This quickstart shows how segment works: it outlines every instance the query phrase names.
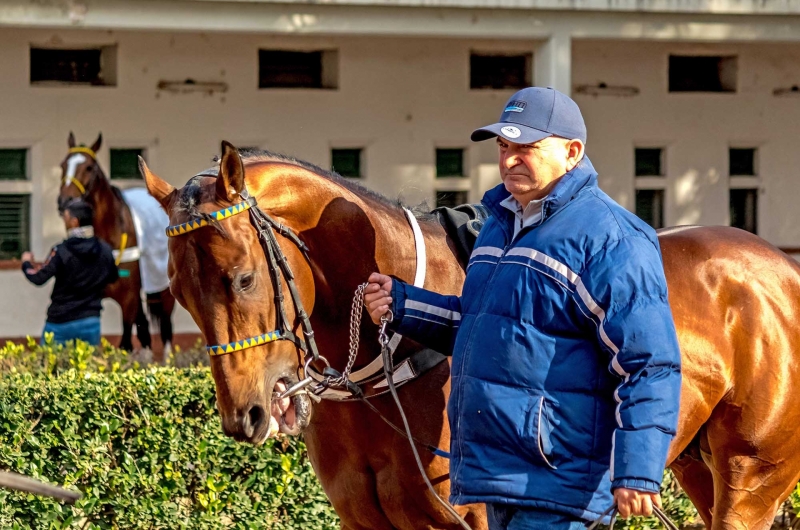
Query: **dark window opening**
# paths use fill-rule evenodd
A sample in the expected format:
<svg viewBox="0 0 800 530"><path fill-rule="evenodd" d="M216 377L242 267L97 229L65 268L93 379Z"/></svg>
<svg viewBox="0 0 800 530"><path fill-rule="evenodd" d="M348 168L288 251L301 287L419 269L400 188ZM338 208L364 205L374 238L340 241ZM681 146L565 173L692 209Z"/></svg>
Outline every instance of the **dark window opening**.
<svg viewBox="0 0 800 530"><path fill-rule="evenodd" d="M110 151L110 175L111 179L142 179L141 175L138 168L138 156L145 157L145 149L111 149Z"/></svg>
<svg viewBox="0 0 800 530"><path fill-rule="evenodd" d="M635 148L635 176L663 176L663 149L659 148Z"/></svg>
<svg viewBox="0 0 800 530"><path fill-rule="evenodd" d="M447 177L464 177L464 166L463 162L464 156L464 149L436 149L436 178Z"/></svg>
<svg viewBox="0 0 800 530"><path fill-rule="evenodd" d="M25 180L27 177L27 149L0 149L0 180Z"/></svg>
<svg viewBox="0 0 800 530"><path fill-rule="evenodd" d="M738 64L736 56L677 56L671 55L669 59L669 92L735 92L736 88Z"/></svg>
<svg viewBox="0 0 800 530"><path fill-rule="evenodd" d="M510 55L499 55L477 54L472 53L470 57L470 89L518 89L532 86L532 54Z"/></svg>
<svg viewBox="0 0 800 530"><path fill-rule="evenodd" d="M310 88L314 89L337 88L338 55L336 51L315 51L307 52L272 50L259 50L259 88Z"/></svg>
<svg viewBox="0 0 800 530"><path fill-rule="evenodd" d="M664 224L664 190L636 190L636 215L648 224L655 229L663 228Z"/></svg>
<svg viewBox="0 0 800 530"><path fill-rule="evenodd" d="M757 176L755 160L756 154L756 149L752 148L731 148L729 151L729 175L736 176Z"/></svg>
<svg viewBox="0 0 800 530"><path fill-rule="evenodd" d="M757 201L758 189L730 189L730 214L731 226L742 229L755 234L757 233Z"/></svg>
<svg viewBox="0 0 800 530"><path fill-rule="evenodd" d="M116 85L116 73L114 68L116 60L116 48L112 46L88 49L64 49L30 48L30 84L61 84L111 86Z"/></svg>
<svg viewBox="0 0 800 530"><path fill-rule="evenodd" d="M462 190L458 191L454 190L455 191L437 191L436 196L436 207L448 207L452 208L462 204L468 204L468 191Z"/></svg>
<svg viewBox="0 0 800 530"><path fill-rule="evenodd" d="M0 259L10 259L19 258L23 252L29 249L30 215L30 196L26 194L1 194L0 199Z"/></svg>
<svg viewBox="0 0 800 530"><path fill-rule="evenodd" d="M333 171L344 177L353 178L362 178L361 157L362 149L331 149L331 166Z"/></svg>

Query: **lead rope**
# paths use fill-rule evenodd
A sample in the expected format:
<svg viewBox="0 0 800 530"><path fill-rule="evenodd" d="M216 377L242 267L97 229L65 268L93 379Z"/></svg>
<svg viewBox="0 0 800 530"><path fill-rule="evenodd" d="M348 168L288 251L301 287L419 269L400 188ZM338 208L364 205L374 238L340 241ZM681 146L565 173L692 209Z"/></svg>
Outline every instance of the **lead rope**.
<svg viewBox="0 0 800 530"><path fill-rule="evenodd" d="M451 504L440 497L435 490L426 473L415 444L411 441L414 439L406 416L398 395L393 379L393 364L392 355L389 346L390 339L386 333L388 324L393 320L393 313L389 311L381 317L381 325L378 340L381 347L381 354L384 366L384 372L389 389L397 407L405 429L406 436L409 441L418 469L429 490L440 505L458 522L459 526L465 530L471 530L471 528L455 510Z"/></svg>
<svg viewBox="0 0 800 530"><path fill-rule="evenodd" d="M609 530L613 530L614 528L615 520L618 512L616 504L615 504L602 513L598 519L591 523L586 530L593 530L600 525L602 521L606 516L610 516L611 522L609 526ZM667 530L679 530L677 526L670 520L664 511L656 506L653 506L653 513L655 516Z"/></svg>

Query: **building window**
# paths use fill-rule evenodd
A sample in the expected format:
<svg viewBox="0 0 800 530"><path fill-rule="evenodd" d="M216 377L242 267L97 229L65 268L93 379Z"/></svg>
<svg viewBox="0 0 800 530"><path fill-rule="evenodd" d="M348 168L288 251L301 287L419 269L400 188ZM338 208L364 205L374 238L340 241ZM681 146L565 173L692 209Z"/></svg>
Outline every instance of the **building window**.
<svg viewBox="0 0 800 530"><path fill-rule="evenodd" d="M521 89L532 85L532 54L509 55L505 54L486 54L472 53L470 57L470 89Z"/></svg>
<svg viewBox="0 0 800 530"><path fill-rule="evenodd" d="M464 177L464 149L436 149L436 178L460 177Z"/></svg>
<svg viewBox="0 0 800 530"><path fill-rule="evenodd" d="M0 180L23 180L27 179L27 149L0 149Z"/></svg>
<svg viewBox="0 0 800 530"><path fill-rule="evenodd" d="M655 229L664 228L664 189L640 189L636 191L636 215L648 224Z"/></svg>
<svg viewBox="0 0 800 530"><path fill-rule="evenodd" d="M756 176L756 149L752 148L729 148L729 176Z"/></svg>
<svg viewBox="0 0 800 530"><path fill-rule="evenodd" d="M755 234L757 233L757 205L758 189L750 188L745 189L730 189L730 216L731 226L745 230Z"/></svg>
<svg viewBox="0 0 800 530"><path fill-rule="evenodd" d="M66 85L109 86L116 86L116 46L104 46L104 47L84 49L62 49L40 48L30 47L30 84L35 85Z"/></svg>
<svg viewBox="0 0 800 530"><path fill-rule="evenodd" d="M335 89L338 85L338 52L334 50L305 52L261 49L259 53L259 88L294 88Z"/></svg>
<svg viewBox="0 0 800 530"><path fill-rule="evenodd" d="M353 178L362 178L362 166L361 162L362 154L362 149L331 149L331 166L333 171L344 177Z"/></svg>
<svg viewBox="0 0 800 530"><path fill-rule="evenodd" d="M468 203L468 191L464 190L452 190L450 191L442 190L436 192L436 207L455 207L459 205Z"/></svg>
<svg viewBox="0 0 800 530"><path fill-rule="evenodd" d="M664 176L663 167L663 156L664 150L660 148L635 148L635 176Z"/></svg>
<svg viewBox="0 0 800 530"><path fill-rule="evenodd" d="M0 194L0 259L6 260L20 257L23 252L29 249L30 220L30 196L26 194Z"/></svg>
<svg viewBox="0 0 800 530"><path fill-rule="evenodd" d="M140 148L120 149L111 148L110 151L110 179L142 179L141 175L138 168L138 156L145 158L145 149Z"/></svg>
<svg viewBox="0 0 800 530"><path fill-rule="evenodd" d="M669 92L736 92L738 63L736 56L684 56L670 55L669 60Z"/></svg>

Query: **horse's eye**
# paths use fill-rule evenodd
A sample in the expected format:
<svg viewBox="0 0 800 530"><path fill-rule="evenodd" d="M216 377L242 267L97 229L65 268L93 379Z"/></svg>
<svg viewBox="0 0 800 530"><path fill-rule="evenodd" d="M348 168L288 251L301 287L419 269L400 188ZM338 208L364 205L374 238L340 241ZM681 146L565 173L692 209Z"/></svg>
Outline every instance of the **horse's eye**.
<svg viewBox="0 0 800 530"><path fill-rule="evenodd" d="M255 284L255 273L244 273L236 276L234 280L234 289L239 292L244 292L249 290L253 288Z"/></svg>

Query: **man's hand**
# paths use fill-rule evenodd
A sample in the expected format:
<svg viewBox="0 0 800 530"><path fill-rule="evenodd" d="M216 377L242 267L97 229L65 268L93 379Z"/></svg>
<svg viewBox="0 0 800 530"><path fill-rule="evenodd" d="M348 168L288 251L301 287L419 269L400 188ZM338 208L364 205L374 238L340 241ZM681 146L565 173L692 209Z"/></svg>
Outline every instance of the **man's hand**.
<svg viewBox="0 0 800 530"><path fill-rule="evenodd" d="M640 491L626 488L619 488L614 491L614 499L618 509L620 517L626 519L631 516L648 516L652 515L654 505L662 509L662 504L660 494Z"/></svg>
<svg viewBox="0 0 800 530"><path fill-rule="evenodd" d="M25 261L32 262L34 261L34 257L32 253L33 252L27 251L22 253L21 259L24 263Z"/></svg>
<svg viewBox="0 0 800 530"><path fill-rule="evenodd" d="M380 325L380 320L381 316L388 312L391 306L392 300L390 296L392 288L392 279L388 276L377 273L372 273L368 280L368 285L365 289L364 303L369 313L372 320L376 325Z"/></svg>

